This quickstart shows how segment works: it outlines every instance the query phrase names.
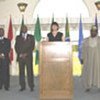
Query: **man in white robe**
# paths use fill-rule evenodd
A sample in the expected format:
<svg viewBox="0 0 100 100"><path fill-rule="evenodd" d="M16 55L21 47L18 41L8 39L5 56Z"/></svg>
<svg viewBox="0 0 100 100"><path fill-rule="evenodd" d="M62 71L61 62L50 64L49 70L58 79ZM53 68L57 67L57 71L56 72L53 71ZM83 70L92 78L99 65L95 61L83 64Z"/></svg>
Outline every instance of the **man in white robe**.
<svg viewBox="0 0 100 100"><path fill-rule="evenodd" d="M98 35L98 31L97 27L93 25L90 31L91 35L91 36L85 39L84 39L82 47L82 59L83 65L82 78L86 91L90 91L91 88L94 87L100 88L100 37Z"/></svg>

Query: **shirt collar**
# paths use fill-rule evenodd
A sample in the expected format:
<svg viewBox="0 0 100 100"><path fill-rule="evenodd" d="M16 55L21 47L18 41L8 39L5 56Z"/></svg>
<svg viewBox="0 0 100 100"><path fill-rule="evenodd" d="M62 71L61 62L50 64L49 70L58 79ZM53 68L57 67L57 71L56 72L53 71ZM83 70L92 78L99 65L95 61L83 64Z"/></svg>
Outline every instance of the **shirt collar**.
<svg viewBox="0 0 100 100"><path fill-rule="evenodd" d="M3 35L1 38L0 36L0 40L3 40L4 39Z"/></svg>
<svg viewBox="0 0 100 100"><path fill-rule="evenodd" d="M29 33L22 33L22 37L26 39L28 34Z"/></svg>

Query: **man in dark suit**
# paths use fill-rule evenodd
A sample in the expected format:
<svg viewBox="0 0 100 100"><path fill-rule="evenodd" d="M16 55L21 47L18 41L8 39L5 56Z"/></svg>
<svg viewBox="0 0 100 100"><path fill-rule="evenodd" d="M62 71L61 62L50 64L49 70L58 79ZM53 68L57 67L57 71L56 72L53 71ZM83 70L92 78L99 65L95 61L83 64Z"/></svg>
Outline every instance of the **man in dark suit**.
<svg viewBox="0 0 100 100"><path fill-rule="evenodd" d="M33 52L35 45L35 43L34 36L28 34L27 31L27 27L25 25L21 28L21 32L20 35L16 37L15 49L17 54L17 59L19 63L19 79L21 87L20 91L24 91L26 87L25 84L25 67L26 65L28 80L28 84L30 88L30 89L32 92L34 88L34 84L33 69Z"/></svg>
<svg viewBox="0 0 100 100"><path fill-rule="evenodd" d="M0 88L1 90L4 85L5 90L7 90L8 92L10 85L10 81L9 68L10 61L9 54L11 48L11 44L9 39L5 38L4 37L4 29L2 28L0 28Z"/></svg>

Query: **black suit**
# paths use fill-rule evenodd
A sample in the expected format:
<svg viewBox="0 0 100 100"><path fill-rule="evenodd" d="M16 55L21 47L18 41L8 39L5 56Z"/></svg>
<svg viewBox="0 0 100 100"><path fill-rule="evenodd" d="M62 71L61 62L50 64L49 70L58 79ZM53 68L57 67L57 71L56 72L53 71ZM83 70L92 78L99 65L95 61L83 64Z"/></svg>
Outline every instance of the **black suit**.
<svg viewBox="0 0 100 100"><path fill-rule="evenodd" d="M16 39L15 48L17 55L17 60L19 63L19 72L20 76L19 80L20 82L21 88L25 88L25 64L27 69L28 83L30 88L33 88L34 87L34 83L33 70L33 52L35 44L34 36L28 34L26 40L22 37L22 35L17 36ZM19 56L22 54L23 54L26 53L27 55L24 59Z"/></svg>
<svg viewBox="0 0 100 100"><path fill-rule="evenodd" d="M4 58L2 58L4 59L0 58L0 88L2 88L3 84L5 88L9 88L10 84L10 80L9 82L10 78L9 75L10 77L9 72L9 66L10 62L9 53L11 48L11 44L9 39L3 38L5 39L0 40L0 54L4 54Z"/></svg>

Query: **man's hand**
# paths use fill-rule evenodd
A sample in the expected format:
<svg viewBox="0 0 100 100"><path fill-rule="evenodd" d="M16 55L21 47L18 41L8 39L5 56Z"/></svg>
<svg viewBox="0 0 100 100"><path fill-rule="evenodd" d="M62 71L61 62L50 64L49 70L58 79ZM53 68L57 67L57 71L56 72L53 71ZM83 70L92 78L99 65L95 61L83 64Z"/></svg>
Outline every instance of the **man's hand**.
<svg viewBox="0 0 100 100"><path fill-rule="evenodd" d="M83 60L81 58L81 64L83 64Z"/></svg>
<svg viewBox="0 0 100 100"><path fill-rule="evenodd" d="M28 56L27 55L25 52L24 54L20 54L20 56L19 57L23 59L24 59Z"/></svg>
<svg viewBox="0 0 100 100"><path fill-rule="evenodd" d="M4 59L5 57L5 56L2 52L0 55L0 59Z"/></svg>

